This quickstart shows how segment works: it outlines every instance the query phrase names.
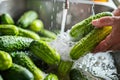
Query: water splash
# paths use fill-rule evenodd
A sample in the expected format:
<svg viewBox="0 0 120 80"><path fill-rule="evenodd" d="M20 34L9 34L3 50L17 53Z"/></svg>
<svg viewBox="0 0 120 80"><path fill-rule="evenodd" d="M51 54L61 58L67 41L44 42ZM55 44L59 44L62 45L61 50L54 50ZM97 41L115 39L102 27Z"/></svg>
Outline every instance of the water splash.
<svg viewBox="0 0 120 80"><path fill-rule="evenodd" d="M95 5L94 0L92 2L92 15L95 15L94 6L95 6L94 3Z"/></svg>

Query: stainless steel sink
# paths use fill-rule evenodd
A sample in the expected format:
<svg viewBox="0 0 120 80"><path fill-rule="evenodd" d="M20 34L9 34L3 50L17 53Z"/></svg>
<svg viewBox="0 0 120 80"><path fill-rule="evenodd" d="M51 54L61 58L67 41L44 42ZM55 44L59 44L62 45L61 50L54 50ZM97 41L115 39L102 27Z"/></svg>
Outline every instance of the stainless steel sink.
<svg viewBox="0 0 120 80"><path fill-rule="evenodd" d="M40 19L43 20L44 24L45 24L45 28L46 28L53 31L54 30L60 30L61 25L61 21L64 2L66 0L1 0L0 3L0 14L5 13L7 13L11 14L11 15L16 21L25 11L30 10L34 10L38 12L39 16ZM66 30L71 28L71 26L88 17L91 15L92 15L92 10L91 12L92 8L91 9L92 5L93 4L86 4L88 3L84 4L79 2L81 1L77 0L70 0L70 7L68 11L67 19L66 24ZM103 5L99 4L95 4L94 9L96 14L97 13L104 11L112 11L115 9L110 6Z"/></svg>

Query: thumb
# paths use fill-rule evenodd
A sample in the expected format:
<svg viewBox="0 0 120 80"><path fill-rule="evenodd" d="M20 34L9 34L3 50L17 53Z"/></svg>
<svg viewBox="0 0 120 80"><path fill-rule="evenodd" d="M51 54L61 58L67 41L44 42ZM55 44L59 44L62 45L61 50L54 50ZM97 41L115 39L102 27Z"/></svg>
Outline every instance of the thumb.
<svg viewBox="0 0 120 80"><path fill-rule="evenodd" d="M93 51L93 53L99 52L103 52L108 50L111 46L110 39L110 35L108 36L102 41L101 41Z"/></svg>

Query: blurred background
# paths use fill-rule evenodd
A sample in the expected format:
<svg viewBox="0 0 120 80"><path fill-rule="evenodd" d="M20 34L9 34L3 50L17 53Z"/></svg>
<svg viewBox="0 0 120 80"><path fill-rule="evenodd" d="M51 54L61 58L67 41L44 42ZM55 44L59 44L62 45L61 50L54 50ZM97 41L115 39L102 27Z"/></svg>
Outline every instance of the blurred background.
<svg viewBox="0 0 120 80"><path fill-rule="evenodd" d="M60 30L61 26L62 16L63 12L62 14L64 8L65 0L0 0L0 14L5 13L9 13L16 21L25 11L30 10L34 10L38 12L39 16L40 19L44 22L45 28L46 28L52 31L59 30ZM118 5L119 0L93 0L95 1L91 0L69 0L69 7L67 17L66 23L65 30L69 29L75 24L88 17L93 14L92 9L92 7L94 8L94 12L97 13L105 11L113 11L119 4ZM94 7L93 7L93 3L94 3Z"/></svg>

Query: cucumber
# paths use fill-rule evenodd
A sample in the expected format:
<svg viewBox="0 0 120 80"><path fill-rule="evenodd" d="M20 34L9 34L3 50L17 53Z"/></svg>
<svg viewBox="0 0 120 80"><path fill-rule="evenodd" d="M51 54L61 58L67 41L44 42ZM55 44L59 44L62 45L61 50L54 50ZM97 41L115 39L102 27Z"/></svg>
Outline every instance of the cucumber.
<svg viewBox="0 0 120 80"><path fill-rule="evenodd" d="M21 36L31 38L35 40L40 40L40 36L34 32L26 29L18 28L19 32L18 36Z"/></svg>
<svg viewBox="0 0 120 80"><path fill-rule="evenodd" d="M1 35L18 35L19 32L17 27L14 25L7 25L9 24L5 25L7 24L4 24L0 25L0 31Z"/></svg>
<svg viewBox="0 0 120 80"><path fill-rule="evenodd" d="M89 52L91 52L100 42L106 38L106 36L108 36L112 30L112 27L110 26L105 26L107 27L100 28L96 28L93 30L79 41L74 45L70 52L70 55L73 60L77 60L78 59Z"/></svg>
<svg viewBox="0 0 120 80"><path fill-rule="evenodd" d="M19 65L13 63L12 67L9 69L2 72L1 71L2 77L6 80L34 80L34 77L32 73L27 69Z"/></svg>
<svg viewBox="0 0 120 80"><path fill-rule="evenodd" d="M31 71L34 76L34 80L43 80L45 76L44 77L45 73L40 70L32 61L26 54L25 52L13 52L9 54L12 56L13 62L26 68L30 71Z"/></svg>
<svg viewBox="0 0 120 80"><path fill-rule="evenodd" d="M34 40L29 38L18 36L0 36L0 50L2 50L8 52L16 51L20 50L24 50L28 48L30 44L30 43Z"/></svg>
<svg viewBox="0 0 120 80"><path fill-rule="evenodd" d="M19 19L17 22L17 26L24 28L27 28L29 25L30 27L30 25L34 20L38 18L38 14L34 11L30 10L31 11L26 11Z"/></svg>
<svg viewBox="0 0 120 80"><path fill-rule="evenodd" d="M15 23L13 19L10 14L6 13L3 13L1 16L1 24L14 24Z"/></svg>
<svg viewBox="0 0 120 80"><path fill-rule="evenodd" d="M59 80L57 76L54 74L51 73L47 75L44 80Z"/></svg>
<svg viewBox="0 0 120 80"><path fill-rule="evenodd" d="M41 31L43 29L44 25L42 21L38 19L37 19L33 21L30 26L30 29L35 32Z"/></svg>
<svg viewBox="0 0 120 80"><path fill-rule="evenodd" d="M0 70L5 70L9 69L12 65L12 59L10 55L6 52L4 51L0 51Z"/></svg>
<svg viewBox="0 0 120 80"><path fill-rule="evenodd" d="M82 73L81 71L80 73L80 70L74 68L74 69L71 70L69 75L70 79L71 80L87 80L87 78L85 78L85 77Z"/></svg>
<svg viewBox="0 0 120 80"><path fill-rule="evenodd" d="M97 19L101 17L108 16L112 16L112 13L110 12L103 12L99 13L95 15L91 16L76 24L72 26L71 30L70 28L70 33L69 33L73 41L77 41L84 37L90 32L94 29L94 27L91 22L93 20Z"/></svg>
<svg viewBox="0 0 120 80"><path fill-rule="evenodd" d="M65 77L70 71L72 67L73 63L72 61L64 61L62 59L58 66L58 73L61 77Z"/></svg>
<svg viewBox="0 0 120 80"><path fill-rule="evenodd" d="M56 52L56 50L50 47L46 42L42 41L33 41L30 45L30 51L35 55L48 64L52 65L55 64L59 64L60 60L60 54Z"/></svg>
<svg viewBox="0 0 120 80"><path fill-rule="evenodd" d="M56 39L57 35L55 33L50 31L46 29L44 29L40 31L39 30L38 34L44 37L47 37L52 39Z"/></svg>

